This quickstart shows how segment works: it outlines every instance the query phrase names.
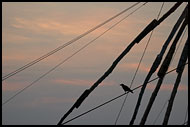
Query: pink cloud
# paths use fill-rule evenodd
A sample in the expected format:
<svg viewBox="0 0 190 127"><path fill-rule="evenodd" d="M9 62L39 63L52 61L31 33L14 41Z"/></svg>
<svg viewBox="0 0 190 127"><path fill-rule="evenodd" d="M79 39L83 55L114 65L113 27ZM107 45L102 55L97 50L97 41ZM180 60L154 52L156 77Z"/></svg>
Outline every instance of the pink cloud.
<svg viewBox="0 0 190 127"><path fill-rule="evenodd" d="M74 79L69 80L63 79L57 79L52 81L59 84L68 85L79 85L86 86L90 86L94 84L95 80L88 80ZM117 84L113 81L104 81L106 82L102 82L101 85L112 85Z"/></svg>
<svg viewBox="0 0 190 127"><path fill-rule="evenodd" d="M116 13L116 11L112 9L110 9L106 10L105 8L101 10L98 10L99 12L96 10L93 10L95 14L91 15L87 13L86 15L81 17L77 17L77 21L75 20L65 20L67 19L67 15L62 16L63 18L58 17L60 18L53 17L50 19L46 17L41 16L43 17L32 19L28 19L17 17L15 19L13 23L11 24L14 28L23 29L29 30L41 33L55 34L53 33L56 32L66 35L71 34L77 35L81 34L94 27L106 20ZM140 21L133 18L127 18L127 20L125 23L124 21L116 26L116 28L112 29L110 33L113 35L118 36L124 35L128 37L129 36L134 35L134 34L137 30L134 31L136 24L141 24L146 25L148 21ZM93 32L92 33L93 37L95 34L96 36L100 34L106 30L114 24L119 20L122 19L119 17L115 19L114 18L113 22L110 22L102 27ZM103 11L105 13L100 13ZM130 31L131 32L126 32L126 31ZM105 14L107 15L105 18ZM96 17L93 15L97 15ZM138 28L139 30L142 28Z"/></svg>
<svg viewBox="0 0 190 127"><path fill-rule="evenodd" d="M161 88L160 89L160 90L165 91L172 91L173 89L174 84L162 84ZM187 85L181 84L178 86L178 91L188 91L188 89ZM155 89L155 85L149 84L151 85L147 85L147 88L150 90L154 90Z"/></svg>
<svg viewBox="0 0 190 127"><path fill-rule="evenodd" d="M3 32L2 35L2 44L3 42L6 46L6 43L16 43L14 44L24 43L29 42L27 41L31 40L31 38L24 36L16 34L8 33Z"/></svg>
<svg viewBox="0 0 190 127"><path fill-rule="evenodd" d="M126 71L130 70L131 69L136 69L138 67L138 63L123 63L119 65L119 69ZM145 65L146 64L141 63L139 70L145 72L149 72L150 68Z"/></svg>
<svg viewBox="0 0 190 127"><path fill-rule="evenodd" d="M37 19L29 20L22 18L15 18L15 22L11 25L14 27L20 29L24 29L29 30L33 32L41 33L52 34L56 32L64 35L77 35L81 34L87 30L91 27L96 24L97 26L97 22L95 20L94 22L88 21L89 22L94 25L91 25L90 26L88 22L86 26L85 24L87 23L85 22L79 20L76 24L76 22L65 23L61 23L64 21L59 21L55 19Z"/></svg>
<svg viewBox="0 0 190 127"><path fill-rule="evenodd" d="M81 19L80 16L76 23L76 21L70 20L69 21L54 17L50 19L44 16L32 19L28 19L17 17L15 19L13 23L11 24L14 28L21 29L30 30L28 31L34 32L38 34L42 34L40 33L51 35L56 35L56 36L60 34L65 35L79 35L93 27L94 27L104 21L110 17L105 18L105 14L100 12L98 13L99 17L99 18L95 17L94 15L90 15L90 18L84 15ZM103 52L109 55L112 55L119 54L122 46L118 41L116 45L116 41L117 39L117 42L119 37L121 41L125 36L125 40L130 38L128 37L134 37L134 26L135 22L144 22L145 23L147 21L136 21L132 18L128 18L126 24L125 22L120 24L110 31L108 35L110 36L106 38L106 41L109 41L109 43L101 43L101 45L97 45L93 48L96 49L96 50L94 54L97 54L97 52ZM35 42L36 40L24 36L16 35L8 35L11 36L8 41L12 42L12 40L15 40L15 43L28 41ZM27 59L30 54L30 59L34 54L29 53L28 55L23 54L19 56L12 55L12 57L8 57L8 56L2 58L9 60L18 60L18 61ZM90 34L90 36L97 36L103 32L110 27L113 22L112 22L108 24L110 25L106 25ZM106 12L107 15L113 15L115 12L115 10L109 10L109 8ZM56 38L59 40L63 37L61 35L59 39L59 37ZM131 32L125 32L129 30ZM41 55L37 55L35 56L39 56ZM39 53L42 54L44 53Z"/></svg>
<svg viewBox="0 0 190 127"><path fill-rule="evenodd" d="M85 80L76 79L70 80L58 79L54 81L59 84L61 84L75 85L89 85L93 83L93 81Z"/></svg>
<svg viewBox="0 0 190 127"><path fill-rule="evenodd" d="M21 89L25 87L26 85L27 84L23 82L21 83L10 83L9 81L9 83L5 81L2 83L2 91L6 91L4 92L9 91L16 91Z"/></svg>
<svg viewBox="0 0 190 127"><path fill-rule="evenodd" d="M25 60L29 59L29 57L26 55L25 54L21 55L13 54L15 55L10 55L4 56L6 55L2 56L2 60L5 62L12 61L16 61L14 62L19 61L27 61ZM31 59L35 59L35 56L30 56L30 60Z"/></svg>
<svg viewBox="0 0 190 127"><path fill-rule="evenodd" d="M56 104L67 103L75 101L75 98L66 98L52 97L41 97L39 98L35 98L35 99L28 102L24 102L22 105L26 107L37 107L43 104L43 105L52 104Z"/></svg>
<svg viewBox="0 0 190 127"><path fill-rule="evenodd" d="M40 99L39 102L45 104L58 103L68 102L72 102L76 99L72 98L64 98L50 97L44 97Z"/></svg>

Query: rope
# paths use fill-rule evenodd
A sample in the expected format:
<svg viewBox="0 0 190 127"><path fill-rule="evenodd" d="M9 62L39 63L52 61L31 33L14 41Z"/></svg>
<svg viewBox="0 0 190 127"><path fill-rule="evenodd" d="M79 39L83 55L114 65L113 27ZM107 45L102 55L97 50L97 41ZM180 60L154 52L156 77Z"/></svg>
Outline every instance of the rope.
<svg viewBox="0 0 190 127"><path fill-rule="evenodd" d="M182 35L182 36L178 45L175 52L174 53L173 59L174 58L179 48L181 43L182 43L183 38L186 32L188 27L187 26L183 34Z"/></svg>
<svg viewBox="0 0 190 127"><path fill-rule="evenodd" d="M89 45L93 42L99 38L107 32L117 25L122 21L128 17L139 9L147 3L147 2L145 3L135 10L129 14L113 25L101 34L89 42L85 45L70 56L65 59L58 64L47 72L45 73L30 84L29 85L25 87L14 95L8 99L4 102L3 102L2 106L3 105L10 101L15 97L31 86L37 82L51 72L64 63L78 53Z"/></svg>
<svg viewBox="0 0 190 127"><path fill-rule="evenodd" d="M187 119L188 111L188 104L187 107L185 117L184 122L185 124L186 117Z"/></svg>
<svg viewBox="0 0 190 127"><path fill-rule="evenodd" d="M147 48L149 44L151 38L154 30L151 32L151 33L149 38L146 44L145 48L141 57L137 68L134 75L132 80L131 82L130 89L132 87L134 80L135 79L140 66L144 56ZM115 124L116 125L122 110L125 103L126 99L128 96L128 94L127 94L123 102L120 110L116 119ZM164 1L162 4L159 12L157 18L158 19L161 13L162 8L163 10Z"/></svg>
<svg viewBox="0 0 190 127"><path fill-rule="evenodd" d="M177 48L175 52L174 51L174 56L172 58L171 63L172 63L175 56L182 41L187 29L186 28L181 38ZM154 126L156 122L164 108L169 100L170 99L166 100L166 101L163 106L156 118L153 123ZM185 123L185 120L184 121Z"/></svg>
<svg viewBox="0 0 190 127"><path fill-rule="evenodd" d="M114 98L109 100L110 101L105 102L102 104L100 104L100 105L93 108L75 117L61 124L63 124L63 125L72 121L90 112L103 106L121 97L129 93L127 92L125 93L120 95ZM142 87L144 85L140 85L132 89L134 91ZM166 75L176 70L178 68L175 68L169 71L164 75ZM157 77L149 81L148 82L148 83L152 82L160 78L158 77ZM188 64L187 62L186 64L182 65L184 66Z"/></svg>
<svg viewBox="0 0 190 127"><path fill-rule="evenodd" d="M159 117L166 105L169 100L166 100L166 101L163 106L156 118L153 123L154 126Z"/></svg>
<svg viewBox="0 0 190 127"><path fill-rule="evenodd" d="M134 4L128 8L119 13L112 17L100 24L91 29L84 33L80 35L68 42L62 45L55 49L40 57L27 64L12 72L2 77L2 81L4 81L4 80L9 78L18 73L35 64L46 58L62 49L78 40L83 37L97 29L105 24L109 22L120 15L127 11L135 6L141 2L138 2Z"/></svg>
<svg viewBox="0 0 190 127"><path fill-rule="evenodd" d="M134 45L139 43L144 37L159 25L179 7L182 3L183 2L178 2L173 6L158 20L154 19L151 23L150 22L142 32L133 40L113 62L112 64L105 72L90 88L85 90L79 97L71 107L63 116L58 123L58 125L61 125L64 120L74 109L79 107L82 103L90 94L100 83L110 75L118 64L123 58L126 54L128 54L130 50L134 47Z"/></svg>

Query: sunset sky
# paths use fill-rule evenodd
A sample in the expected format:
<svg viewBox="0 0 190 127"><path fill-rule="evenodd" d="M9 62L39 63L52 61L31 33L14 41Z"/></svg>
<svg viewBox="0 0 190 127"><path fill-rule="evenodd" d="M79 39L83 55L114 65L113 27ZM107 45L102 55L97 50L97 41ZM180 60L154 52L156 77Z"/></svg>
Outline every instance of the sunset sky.
<svg viewBox="0 0 190 127"><path fill-rule="evenodd" d="M12 124L21 125L25 124L32 125L54 125L58 123L61 118L70 108L84 91L92 86L104 73L111 65L112 63L131 42L151 21L157 17L162 4L162 2L150 2L145 5L102 36L70 59L17 96L6 104L2 106L2 125ZM2 2L2 75L4 76L60 46L87 31L134 4L134 2L40 2ZM68 120L123 93L123 91L119 84L123 83L129 86L136 70L141 56L150 35L149 33L140 43L135 45L131 50L120 62L112 73L89 95L79 108L73 111L66 120ZM98 29L63 49L40 62L9 78L2 82L2 103L45 73L78 50L83 46L111 27L111 26L143 4L143 2ZM182 5L154 30L152 37L136 77L132 86L134 88L142 84L155 58L160 51L172 28L181 14L187 3L183 3ZM67 124L70 125L97 125L113 125L124 99L124 96L116 100ZM168 124L178 125L183 124L188 103L188 81L187 66L186 66L177 92L172 111ZM169 98L177 75L175 71L166 76L148 117L146 124L152 124L156 118L164 104ZM120 125L128 125L130 121L139 95L140 88L128 96L123 110L117 124ZM150 97L158 80L156 80L148 85L146 90L136 119L135 124L139 124ZM175 56L172 61L168 70L176 68L184 45L188 35L188 27L185 32ZM160 16L167 12L175 3L173 2L165 2ZM156 124L162 124L166 109L165 107ZM157 73L154 73L151 79L157 77ZM170 44L165 53L167 54Z"/></svg>

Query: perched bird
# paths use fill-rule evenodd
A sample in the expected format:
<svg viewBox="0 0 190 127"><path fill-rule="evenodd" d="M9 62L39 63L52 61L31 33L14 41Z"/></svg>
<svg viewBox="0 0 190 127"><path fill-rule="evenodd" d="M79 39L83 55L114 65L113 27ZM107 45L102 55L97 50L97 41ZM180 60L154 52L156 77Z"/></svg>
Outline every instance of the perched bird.
<svg viewBox="0 0 190 127"><path fill-rule="evenodd" d="M127 86L123 84L120 84L120 85L126 93L128 91L132 93L134 92Z"/></svg>

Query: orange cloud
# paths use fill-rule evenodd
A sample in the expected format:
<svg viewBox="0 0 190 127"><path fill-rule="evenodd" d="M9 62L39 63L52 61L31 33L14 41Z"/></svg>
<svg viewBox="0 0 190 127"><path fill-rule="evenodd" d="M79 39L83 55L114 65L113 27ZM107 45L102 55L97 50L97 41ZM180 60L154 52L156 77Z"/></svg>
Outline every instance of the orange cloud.
<svg viewBox="0 0 190 127"><path fill-rule="evenodd" d="M162 84L162 85L160 89L160 90L165 91L172 91L173 89L174 84ZM178 87L178 91L188 91L188 89L187 85L180 84ZM151 85L147 85L147 88L151 90L154 90L155 89L155 85L149 84Z"/></svg>

